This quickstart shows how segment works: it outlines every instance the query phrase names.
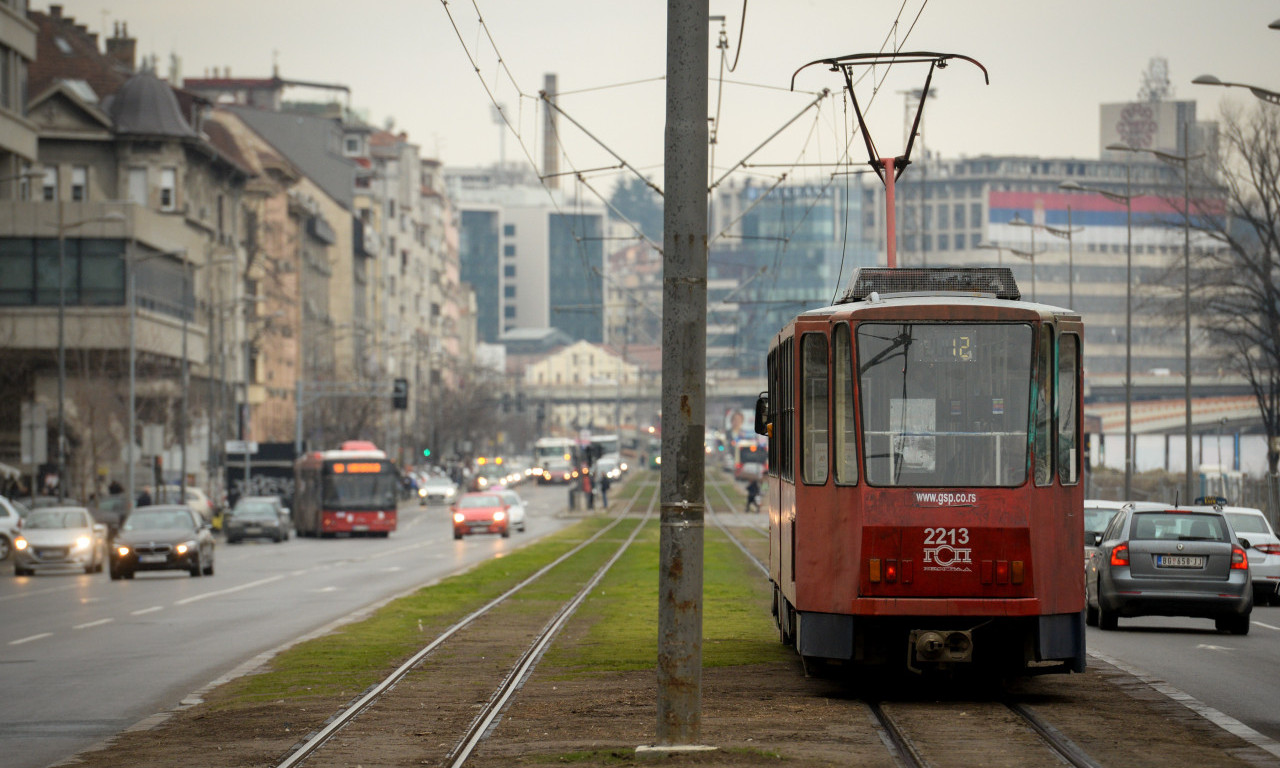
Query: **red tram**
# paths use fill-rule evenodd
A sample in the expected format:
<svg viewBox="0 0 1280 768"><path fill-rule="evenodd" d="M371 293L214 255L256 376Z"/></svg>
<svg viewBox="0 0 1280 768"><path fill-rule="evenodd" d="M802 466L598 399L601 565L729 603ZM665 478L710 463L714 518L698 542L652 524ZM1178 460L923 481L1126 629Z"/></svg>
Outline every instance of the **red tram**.
<svg viewBox="0 0 1280 768"><path fill-rule="evenodd" d="M292 515L297 534L301 536L330 536L339 533L387 536L397 527L397 501L400 484L398 468L373 443L365 441L346 441L339 450L310 452L295 463L295 488Z"/></svg>
<svg viewBox="0 0 1280 768"><path fill-rule="evenodd" d="M768 391L757 401L756 430L769 436L770 576L773 586L773 610L781 637L805 659L883 666L903 664L915 672L975 669L1011 674L1084 671L1084 596L1079 560L1082 544L1082 321L1075 311L1023 301L1009 269L859 269L840 303L799 315L773 339L768 356Z"/></svg>

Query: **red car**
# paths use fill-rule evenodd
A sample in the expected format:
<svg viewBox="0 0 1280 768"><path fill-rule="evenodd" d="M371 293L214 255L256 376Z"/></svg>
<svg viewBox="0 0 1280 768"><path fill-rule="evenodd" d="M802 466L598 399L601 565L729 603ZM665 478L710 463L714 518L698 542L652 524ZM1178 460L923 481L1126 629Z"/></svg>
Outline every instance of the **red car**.
<svg viewBox="0 0 1280 768"><path fill-rule="evenodd" d="M510 536L508 508L500 493L472 492L464 495L451 507L453 522L454 539L461 539L469 533L497 533L506 538Z"/></svg>

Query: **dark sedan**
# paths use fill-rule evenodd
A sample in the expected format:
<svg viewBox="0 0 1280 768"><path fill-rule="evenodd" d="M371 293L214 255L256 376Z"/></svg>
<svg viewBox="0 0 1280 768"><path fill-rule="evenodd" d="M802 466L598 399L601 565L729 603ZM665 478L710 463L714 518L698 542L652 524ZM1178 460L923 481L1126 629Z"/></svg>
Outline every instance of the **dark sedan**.
<svg viewBox="0 0 1280 768"><path fill-rule="evenodd" d="M266 538L278 543L288 539L289 532L287 516L283 514L283 508L275 501L275 497L247 497L241 499L223 521L223 529L228 543L237 543L247 538Z"/></svg>
<svg viewBox="0 0 1280 768"><path fill-rule="evenodd" d="M136 571L157 570L187 570L192 577L214 574L214 542L210 525L189 507L184 505L145 506L133 512L125 519L111 547L109 569L112 580L133 578Z"/></svg>
<svg viewBox="0 0 1280 768"><path fill-rule="evenodd" d="M1086 623L1108 630L1116 629L1118 618L1148 615L1214 618L1216 628L1240 635L1248 634L1253 603L1252 587L1247 556L1222 512L1173 508L1151 509L1126 506L1113 517L1091 555L1086 574Z"/></svg>

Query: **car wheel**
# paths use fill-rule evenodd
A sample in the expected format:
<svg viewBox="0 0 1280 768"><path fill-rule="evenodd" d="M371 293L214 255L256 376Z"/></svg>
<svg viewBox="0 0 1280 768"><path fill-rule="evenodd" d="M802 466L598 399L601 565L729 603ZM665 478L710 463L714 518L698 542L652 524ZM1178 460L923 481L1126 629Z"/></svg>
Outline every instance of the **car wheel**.
<svg viewBox="0 0 1280 768"><path fill-rule="evenodd" d="M121 572L122 577L127 580L132 580L136 574L131 570L127 570Z"/></svg>
<svg viewBox="0 0 1280 768"><path fill-rule="evenodd" d="M1280 606L1280 591L1276 591L1271 594L1268 598L1268 603L1272 606Z"/></svg>
<svg viewBox="0 0 1280 768"><path fill-rule="evenodd" d="M273 537L273 542L278 544L283 541L283 536L278 533Z"/></svg>
<svg viewBox="0 0 1280 768"><path fill-rule="evenodd" d="M1118 627L1118 617L1117 612L1109 610L1102 606L1101 602L1099 602L1098 611L1098 627L1103 630L1116 630Z"/></svg>
<svg viewBox="0 0 1280 768"><path fill-rule="evenodd" d="M119 570L114 567L109 567L109 575L111 580L119 580L122 578L122 574Z"/></svg>
<svg viewBox="0 0 1280 768"><path fill-rule="evenodd" d="M84 572L87 574L92 574L98 570L97 564L91 561L90 563L84 566Z"/></svg>
<svg viewBox="0 0 1280 768"><path fill-rule="evenodd" d="M214 573L214 562L211 556L207 565L203 571L204 576L212 576Z"/></svg>
<svg viewBox="0 0 1280 768"><path fill-rule="evenodd" d="M1086 625L1097 627L1099 623L1099 609L1086 603Z"/></svg>
<svg viewBox="0 0 1280 768"><path fill-rule="evenodd" d="M0 560L8 558L12 551L12 546L8 537L4 535L0 535Z"/></svg>
<svg viewBox="0 0 1280 768"><path fill-rule="evenodd" d="M189 572L191 577L199 577L202 571L202 567L198 555L193 560Z"/></svg>
<svg viewBox="0 0 1280 768"><path fill-rule="evenodd" d="M510 538L510 528L502 528L501 534L502 538Z"/></svg>
<svg viewBox="0 0 1280 768"><path fill-rule="evenodd" d="M15 576L26 576L33 575L33 571L19 566L15 565L14 570Z"/></svg>
<svg viewBox="0 0 1280 768"><path fill-rule="evenodd" d="M1247 635L1249 631L1251 622L1249 614L1241 616L1235 615L1223 617L1215 619L1215 626L1218 631L1227 631L1235 635Z"/></svg>
<svg viewBox="0 0 1280 768"><path fill-rule="evenodd" d="M461 532L455 531L454 534L454 539L456 540L460 540L463 538L463 534Z"/></svg>

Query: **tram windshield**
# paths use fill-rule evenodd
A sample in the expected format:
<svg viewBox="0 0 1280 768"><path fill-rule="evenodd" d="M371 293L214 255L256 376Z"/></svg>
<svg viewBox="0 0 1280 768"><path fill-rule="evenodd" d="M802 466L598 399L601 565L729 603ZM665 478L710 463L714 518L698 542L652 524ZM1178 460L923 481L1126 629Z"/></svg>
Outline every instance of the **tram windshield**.
<svg viewBox="0 0 1280 768"><path fill-rule="evenodd" d="M857 330L857 360L867 481L873 485L938 487L1019 486L1026 480L1028 463L1029 400L1032 381L1032 328L1027 324L862 323Z"/></svg>

